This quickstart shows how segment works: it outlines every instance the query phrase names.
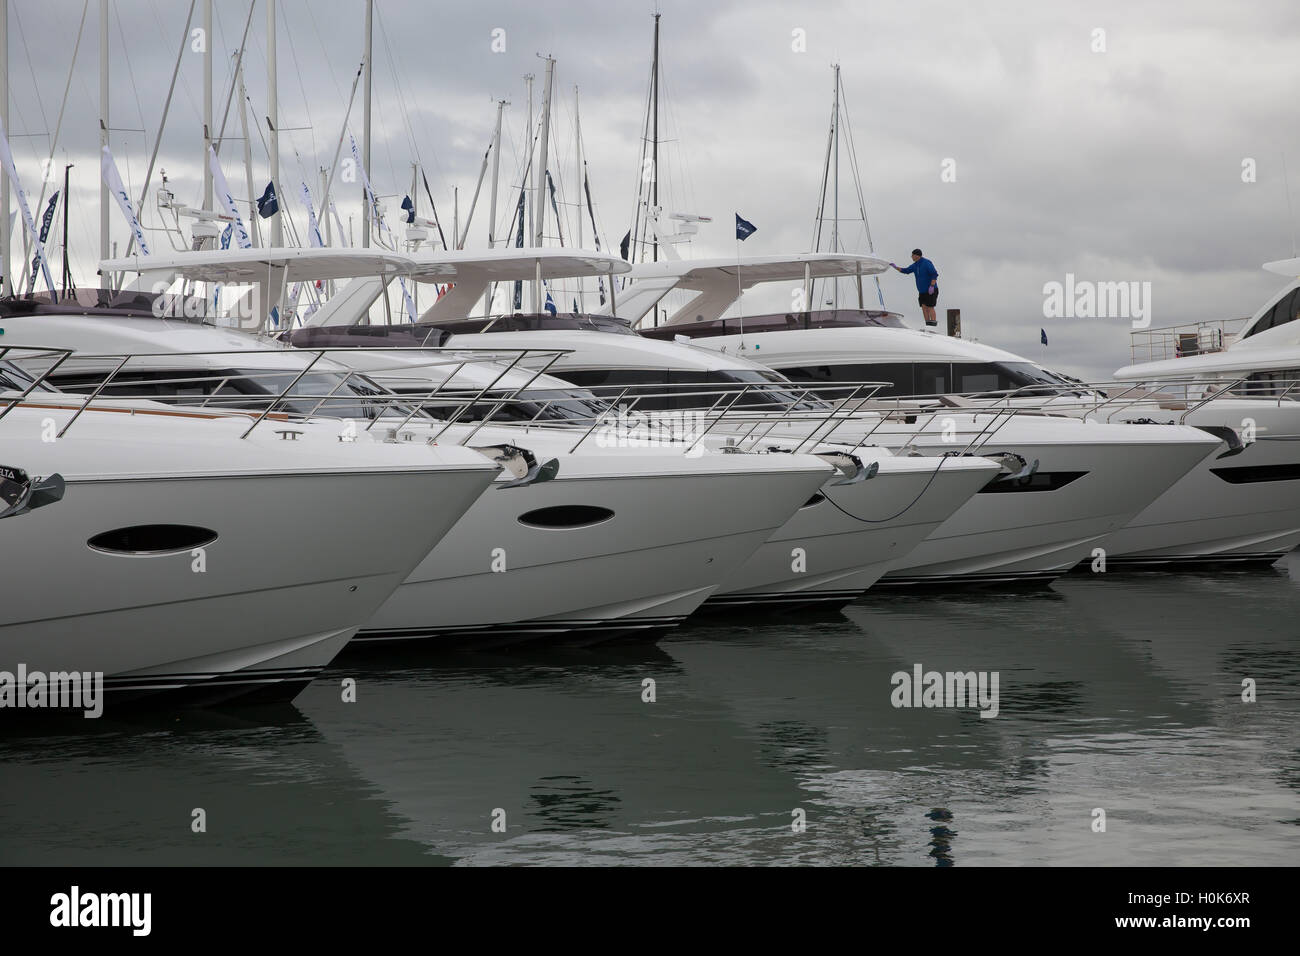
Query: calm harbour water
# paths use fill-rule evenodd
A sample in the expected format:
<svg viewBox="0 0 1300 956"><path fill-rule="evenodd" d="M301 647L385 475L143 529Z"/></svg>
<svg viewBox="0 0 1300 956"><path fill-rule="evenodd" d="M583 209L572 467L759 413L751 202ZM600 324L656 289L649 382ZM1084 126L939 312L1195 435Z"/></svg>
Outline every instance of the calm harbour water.
<svg viewBox="0 0 1300 956"><path fill-rule="evenodd" d="M342 659L289 707L236 716L196 714L82 722L93 729L0 728L0 864L585 864L1236 865L1300 863L1300 559L1295 554L1267 572L1072 576L1036 594L872 595L835 617L798 621L725 619L689 625L655 645L468 655L414 650ZM927 670L998 672L1000 714L983 720L974 709L895 709L890 675L919 663ZM341 701L344 677L357 679L357 702ZM1241 702L1242 678L1256 681L1258 701ZM191 832L192 809L206 811L207 833ZM1093 832L1094 808L1105 809L1106 832ZM505 810L506 833L492 832L496 809ZM644 679L654 680L655 702L642 701ZM795 810L802 810L807 829L794 833Z"/></svg>

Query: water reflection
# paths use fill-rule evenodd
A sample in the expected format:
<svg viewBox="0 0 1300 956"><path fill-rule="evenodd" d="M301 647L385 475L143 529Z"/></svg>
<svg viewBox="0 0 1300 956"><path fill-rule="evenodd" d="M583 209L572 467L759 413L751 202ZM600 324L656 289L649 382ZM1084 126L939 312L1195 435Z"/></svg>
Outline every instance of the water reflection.
<svg viewBox="0 0 1300 956"><path fill-rule="evenodd" d="M110 718L0 727L0 822L4 863L626 863L882 865L1294 863L1300 766L1300 563L1294 556L1275 573L1071 575L1039 593L872 594L834 618L706 619L661 642L566 650L539 646L483 653L411 647L348 654L289 707L240 715ZM892 676L920 664L925 671L998 673L998 716L984 719L977 707L895 707ZM207 833L191 830L196 807L206 811ZM1093 831L1096 809L1106 810L1106 832ZM1243 700L1243 681L1253 681L1254 701Z"/></svg>

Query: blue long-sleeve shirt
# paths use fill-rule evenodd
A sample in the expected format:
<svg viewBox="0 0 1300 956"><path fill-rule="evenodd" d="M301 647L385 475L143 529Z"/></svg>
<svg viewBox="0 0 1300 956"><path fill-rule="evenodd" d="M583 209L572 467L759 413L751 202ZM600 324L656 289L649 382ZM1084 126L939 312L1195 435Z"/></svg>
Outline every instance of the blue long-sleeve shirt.
<svg viewBox="0 0 1300 956"><path fill-rule="evenodd" d="M913 273L919 295L928 293L930 285L933 281L937 285L938 271L928 258L922 257L911 265L900 269L899 271L906 274Z"/></svg>

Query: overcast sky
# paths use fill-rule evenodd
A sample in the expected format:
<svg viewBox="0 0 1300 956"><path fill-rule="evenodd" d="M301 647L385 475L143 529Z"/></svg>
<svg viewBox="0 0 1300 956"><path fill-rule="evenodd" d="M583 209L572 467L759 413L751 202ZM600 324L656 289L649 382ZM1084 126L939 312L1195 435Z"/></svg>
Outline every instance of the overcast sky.
<svg viewBox="0 0 1300 956"><path fill-rule="evenodd" d="M810 249L831 108L831 63L841 63L858 169L877 252L901 262L919 245L941 271L939 308L961 307L965 334L1093 379L1129 361L1129 318L1044 318L1044 283L1066 280L1151 282L1152 327L1251 314L1283 283L1258 265L1292 255L1297 216L1289 210L1282 156L1290 171L1291 206L1300 203L1299 6L1290 0L1230 5L1206 2L973 3L969 2L685 2L661 1L663 86L661 201L667 210L712 216L690 251L697 256L734 255L733 213L759 226L743 252L768 256ZM616 246L631 221L635 200L655 5L650 2L444 2L376 0L372 180L391 212L410 187L412 161L421 163L448 230L457 186L464 217L492 130L495 99L508 99L499 221L507 217L506 191L517 182L528 114L524 73L536 73L539 104L545 52L557 58L551 168L566 202L574 200L574 85L580 88L582 132L603 244ZM282 197L302 231L296 184L306 176L319 203L318 169L330 163L363 47L363 0L279 0L279 53ZM138 196L188 10L187 0L114 0L110 28L112 150L130 192ZM83 12L79 0L9 0L10 136L20 175L35 207ZM98 3L91 3L75 65L54 167L75 163L70 240L78 282L91 286L98 247ZM203 57L187 48L159 159L180 201L197 204L201 194ZM212 41L218 127L249 2L217 0ZM267 100L265 0L257 0L245 66L250 107L263 131ZM222 163L235 195L246 199L238 112L231 111ZM881 279L888 306L920 322L912 279L890 274ZM841 213L858 215L847 154L841 154ZM256 190L268 180L263 134L251 133ZM467 246L486 243L486 184ZM789 290L775 290L745 307L789 309ZM849 251L868 251L859 223L841 224ZM360 213L353 186L335 193L344 217ZM144 211L146 225L161 225L153 200L157 172ZM114 208L112 238L124 249L127 227ZM349 125L362 138L360 93ZM505 52L492 52L495 29L504 30ZM167 248L166 235L152 232L154 248Z"/></svg>

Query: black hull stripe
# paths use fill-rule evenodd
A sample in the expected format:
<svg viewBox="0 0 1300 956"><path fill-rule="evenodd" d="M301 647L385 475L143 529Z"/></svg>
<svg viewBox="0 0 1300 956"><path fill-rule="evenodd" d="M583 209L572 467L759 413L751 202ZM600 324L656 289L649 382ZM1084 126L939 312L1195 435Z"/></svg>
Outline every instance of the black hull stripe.
<svg viewBox="0 0 1300 956"><path fill-rule="evenodd" d="M951 587L967 585L972 586L1031 584L1041 583L1048 584L1068 572L1070 567L1057 570L1025 572L1010 572L960 575L902 576L887 575L879 580L873 587Z"/></svg>
<svg viewBox="0 0 1300 956"><path fill-rule="evenodd" d="M430 638L560 636L568 634L593 634L670 628L679 625L686 619L685 615L674 616L596 619L528 621L483 625L469 625L450 627L407 628L362 630L352 640L351 644Z"/></svg>
<svg viewBox="0 0 1300 956"><path fill-rule="evenodd" d="M1127 555L1107 558L1107 567L1144 567L1173 565L1183 567L1210 565L1259 563L1273 563L1286 555L1291 549L1270 552L1216 555L1132 556ZM1091 563L1091 559L1086 559L1078 566L1087 568Z"/></svg>
<svg viewBox="0 0 1300 956"><path fill-rule="evenodd" d="M770 605L793 604L801 605L821 603L844 603L854 600L864 593L866 588L843 590L822 590L801 592L749 593L715 595L705 601L705 607L729 607L749 605Z"/></svg>

